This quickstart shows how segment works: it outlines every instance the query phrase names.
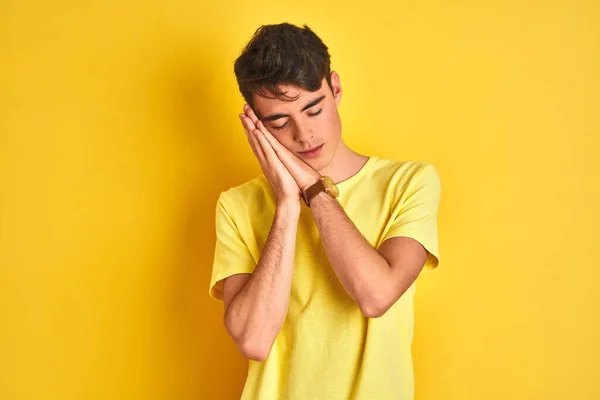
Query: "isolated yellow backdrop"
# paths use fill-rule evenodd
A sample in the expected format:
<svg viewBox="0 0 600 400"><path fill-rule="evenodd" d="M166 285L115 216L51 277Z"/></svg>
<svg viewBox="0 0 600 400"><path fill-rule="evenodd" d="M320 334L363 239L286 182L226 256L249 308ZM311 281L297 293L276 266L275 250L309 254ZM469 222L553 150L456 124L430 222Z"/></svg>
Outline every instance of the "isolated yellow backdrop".
<svg viewBox="0 0 600 400"><path fill-rule="evenodd" d="M600 4L596 1L458 1L304 2L99 1L2 1L0 13L0 399L20 399L236 399L240 394L247 366L222 326L222 306L207 295L214 244L214 209L219 192L260 174L237 118L243 104L232 72L234 59L258 25L287 21L311 26L330 48L333 68L340 73L344 94L340 108L347 145L365 155L432 162L440 174L443 188L439 222L441 269L418 280L414 354L417 400L600 399L599 261L595 251L599 236Z"/></svg>

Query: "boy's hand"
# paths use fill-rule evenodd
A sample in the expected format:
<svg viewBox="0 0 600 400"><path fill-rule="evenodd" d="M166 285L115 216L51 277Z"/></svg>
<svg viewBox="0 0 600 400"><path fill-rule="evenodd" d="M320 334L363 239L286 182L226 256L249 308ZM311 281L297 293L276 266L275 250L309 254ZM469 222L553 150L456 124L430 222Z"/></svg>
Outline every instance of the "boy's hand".
<svg viewBox="0 0 600 400"><path fill-rule="evenodd" d="M321 174L316 171L284 146L269 132L261 121L257 117L249 105L245 104L244 109L245 115L258 130L258 139L262 138L265 140L260 142L263 152L272 151L283 164L295 181L298 189L306 189L316 182L321 178Z"/></svg>
<svg viewBox="0 0 600 400"><path fill-rule="evenodd" d="M290 205L299 209L300 205L300 193L296 182L284 165L278 158L272 147L261 132L256 127L252 120L246 114L240 114L239 116L252 149L259 162L263 171L273 190L277 206Z"/></svg>

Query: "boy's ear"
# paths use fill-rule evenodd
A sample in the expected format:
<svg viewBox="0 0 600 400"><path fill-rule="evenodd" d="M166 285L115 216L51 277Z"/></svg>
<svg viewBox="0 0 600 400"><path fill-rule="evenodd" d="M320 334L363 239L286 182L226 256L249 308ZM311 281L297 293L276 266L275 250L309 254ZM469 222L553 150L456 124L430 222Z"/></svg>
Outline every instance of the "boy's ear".
<svg viewBox="0 0 600 400"><path fill-rule="evenodd" d="M341 102L342 94L342 89L340 81L339 74L335 71L331 71L330 78L332 89L333 96L336 103L336 106L339 106Z"/></svg>

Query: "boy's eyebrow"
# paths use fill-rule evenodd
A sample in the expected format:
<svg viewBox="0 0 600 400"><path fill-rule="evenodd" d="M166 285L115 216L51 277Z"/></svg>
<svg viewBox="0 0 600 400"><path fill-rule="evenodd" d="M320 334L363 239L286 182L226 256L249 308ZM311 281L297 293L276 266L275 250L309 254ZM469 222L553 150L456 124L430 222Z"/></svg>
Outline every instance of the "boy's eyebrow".
<svg viewBox="0 0 600 400"><path fill-rule="evenodd" d="M302 108L302 112L316 105L322 101L327 96L323 95L313 100ZM289 115L285 114L275 114L271 115L261 119L261 120L266 121L273 121L282 118L289 117Z"/></svg>
<svg viewBox="0 0 600 400"><path fill-rule="evenodd" d="M303 112L304 111L308 109L321 102L321 101L327 96L323 95L318 98L312 101L303 107L301 111Z"/></svg>

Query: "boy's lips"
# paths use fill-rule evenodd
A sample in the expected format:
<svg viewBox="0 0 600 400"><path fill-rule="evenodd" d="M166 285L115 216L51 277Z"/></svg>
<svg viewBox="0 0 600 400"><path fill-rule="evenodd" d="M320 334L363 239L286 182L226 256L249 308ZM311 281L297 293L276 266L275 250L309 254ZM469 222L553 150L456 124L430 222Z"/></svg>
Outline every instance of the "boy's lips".
<svg viewBox="0 0 600 400"><path fill-rule="evenodd" d="M304 151L300 152L301 155L306 157L315 156L319 154L324 144L322 144L306 151Z"/></svg>

